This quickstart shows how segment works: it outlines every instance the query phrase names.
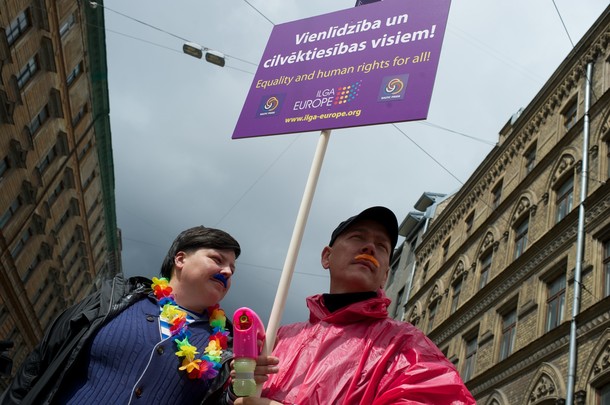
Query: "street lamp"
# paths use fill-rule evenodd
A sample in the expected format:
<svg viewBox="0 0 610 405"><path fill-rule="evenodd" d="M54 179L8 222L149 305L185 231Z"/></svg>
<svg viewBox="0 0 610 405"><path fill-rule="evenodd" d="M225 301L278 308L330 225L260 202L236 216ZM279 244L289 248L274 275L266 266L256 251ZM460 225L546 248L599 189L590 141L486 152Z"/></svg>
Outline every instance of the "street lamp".
<svg viewBox="0 0 610 405"><path fill-rule="evenodd" d="M203 57L203 53L205 50L205 60L210 63L223 67L225 66L225 57L223 53L205 48L198 44L193 42L187 42L183 44L183 51L184 53L197 58L200 59Z"/></svg>

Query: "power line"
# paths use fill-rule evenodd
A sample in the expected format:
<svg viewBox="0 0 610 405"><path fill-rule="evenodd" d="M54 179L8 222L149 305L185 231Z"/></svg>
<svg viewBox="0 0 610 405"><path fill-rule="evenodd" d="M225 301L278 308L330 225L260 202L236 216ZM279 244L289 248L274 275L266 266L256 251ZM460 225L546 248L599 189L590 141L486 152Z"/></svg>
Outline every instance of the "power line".
<svg viewBox="0 0 610 405"><path fill-rule="evenodd" d="M462 181L457 177L448 169L440 162L435 158L416 142L412 139L401 129L395 124L391 124L409 140L419 149L436 163L447 173L456 180L459 184L463 186L464 185L463 181Z"/></svg>
<svg viewBox="0 0 610 405"><path fill-rule="evenodd" d="M270 19L254 6L247 0L244 0L244 2L245 2L259 14L264 18L270 23L275 26L275 25Z"/></svg>
<svg viewBox="0 0 610 405"><path fill-rule="evenodd" d="M423 121L419 122L420 121L416 122L419 124L428 126L446 131L455 134L489 145L493 146L497 146L497 142L493 142L489 141L466 134L440 126L441 125L434 124L428 121Z"/></svg>
<svg viewBox="0 0 610 405"><path fill-rule="evenodd" d="M110 8L104 5L97 3L93 1L89 1L91 5L99 6L105 9L110 11L143 25L171 36L175 38L179 39L184 42L193 42L193 41L151 24L123 13ZM223 52L223 53L227 58L238 60L244 63L250 64L254 66L258 66L258 64L236 57L230 55ZM164 47L152 42L134 37L131 38L150 43L154 45ZM208 50L213 49L203 45L204 50ZM114 32L110 30L104 27L107 31ZM124 34L120 34L123 35L128 36L130 35ZM241 70L236 68L235 68L237 70ZM114 31L115 33L119 32Z"/></svg>
<svg viewBox="0 0 610 405"><path fill-rule="evenodd" d="M472 35L461 29L451 25L446 29L464 40L471 43L475 47L481 49L483 52L515 70L519 70L531 79L535 83L543 82L545 79L539 75L516 62L504 56L504 54L497 51L492 47L479 40Z"/></svg>
<svg viewBox="0 0 610 405"><path fill-rule="evenodd" d="M563 18L555 2L555 0L552 0L552 2L566 34L571 44L573 50L575 47L575 45L564 22ZM591 93L594 101L597 101L598 99L593 86L591 82L588 82L589 86L591 86ZM585 80L589 80L585 75Z"/></svg>
<svg viewBox="0 0 610 405"><path fill-rule="evenodd" d="M555 0L552 0L552 2L554 6L560 20L563 26L565 32L573 48L575 47L575 44L574 44L566 26L563 19L561 14L555 2Z"/></svg>
<svg viewBox="0 0 610 405"><path fill-rule="evenodd" d="M130 38L141 42L147 43L151 45L166 49L177 53L183 53L173 48L166 46L147 40L140 38L127 34L116 31L111 29L105 28L106 31L115 34ZM100 28L102 27L97 27Z"/></svg>
<svg viewBox="0 0 610 405"><path fill-rule="evenodd" d="M169 47L147 40L140 38L127 34L106 28L105 29L106 31L115 34L123 36L135 40L165 49L181 54L184 53L173 48ZM243 72L252 75L256 73L228 65L223 66L227 68ZM236 58L226 58L229 59L238 59Z"/></svg>
<svg viewBox="0 0 610 405"><path fill-rule="evenodd" d="M103 7L105 10L109 10L126 18L137 22L151 28L167 34L171 36L183 40L181 41L189 42L189 40L165 30L148 23L125 14L93 1L90 1L90 4Z"/></svg>
<svg viewBox="0 0 610 405"><path fill-rule="evenodd" d="M254 187L271 169L280 159L287 151L296 141L301 136L299 135L292 139L292 140L287 146L276 158L259 176L251 185L251 186L246 189L238 199L220 219L216 222L215 227L222 222L243 199Z"/></svg>

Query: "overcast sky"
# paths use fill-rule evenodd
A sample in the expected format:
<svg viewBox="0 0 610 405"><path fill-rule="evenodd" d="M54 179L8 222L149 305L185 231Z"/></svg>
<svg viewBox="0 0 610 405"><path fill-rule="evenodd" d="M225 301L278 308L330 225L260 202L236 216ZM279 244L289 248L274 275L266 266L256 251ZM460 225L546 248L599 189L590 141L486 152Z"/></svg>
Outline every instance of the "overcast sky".
<svg viewBox="0 0 610 405"><path fill-rule="evenodd" d="M239 306L250 306L267 323L320 133L316 132L235 140L231 136L273 25L354 7L355 0L248 0L259 12L243 0L182 0L175 2L152 0L105 0L105 14L117 216L123 239L123 268L126 275L156 276L170 243L181 230L199 224L229 231L242 245L232 289L221 304L230 317ZM492 148L502 127L519 108L527 106L565 57L581 37L606 8L608 0L517 0L513 1L461 0L452 4L427 121L336 130L332 132L303 239L282 323L306 320L305 296L328 291L329 277L320 264L320 254L337 223L371 205L385 205L394 211L401 222L424 191L452 193L459 189ZM227 54L227 66L221 68L182 53L183 38ZM559 9L567 34L555 6Z"/></svg>

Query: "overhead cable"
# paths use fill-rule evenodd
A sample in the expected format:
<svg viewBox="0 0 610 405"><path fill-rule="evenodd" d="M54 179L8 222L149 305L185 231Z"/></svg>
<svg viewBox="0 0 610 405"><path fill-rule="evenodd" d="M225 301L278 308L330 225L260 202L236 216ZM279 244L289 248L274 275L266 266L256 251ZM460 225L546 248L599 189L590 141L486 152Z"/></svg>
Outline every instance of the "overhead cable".
<svg viewBox="0 0 610 405"><path fill-rule="evenodd" d="M254 6L247 0L244 0L244 2L245 2L264 18L270 23L275 26L275 25L270 19Z"/></svg>

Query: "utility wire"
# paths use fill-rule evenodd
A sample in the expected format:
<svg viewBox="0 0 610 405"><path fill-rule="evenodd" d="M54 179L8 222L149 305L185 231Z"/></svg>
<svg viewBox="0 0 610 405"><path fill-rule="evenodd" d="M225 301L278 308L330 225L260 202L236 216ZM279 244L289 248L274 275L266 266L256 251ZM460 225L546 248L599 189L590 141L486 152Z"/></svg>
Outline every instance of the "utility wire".
<svg viewBox="0 0 610 405"><path fill-rule="evenodd" d="M506 54L497 51L492 47L486 44L467 32L459 28L452 25L449 25L447 29L450 32L464 40L471 43L475 47L506 65L517 71L521 71L524 75L529 77L533 82L537 83L544 82L545 79L531 70L504 56Z"/></svg>
<svg viewBox="0 0 610 405"><path fill-rule="evenodd" d="M552 0L552 2L554 6L556 11L563 26L565 32L572 46L573 49L575 46L574 42L573 42L571 37L565 24L561 14L555 2L555 0Z"/></svg>
<svg viewBox="0 0 610 405"><path fill-rule="evenodd" d="M115 34L130 38L139 41L155 46L169 50L178 53L182 53L174 48L166 46L147 40L140 38L127 34L116 31L111 29L105 28L106 31ZM100 28L102 27L98 27L96 28Z"/></svg>
<svg viewBox="0 0 610 405"><path fill-rule="evenodd" d="M276 158L259 176L252 184L248 189L247 188L238 199L220 219L216 223L214 226L217 227L233 210L243 199L254 187L254 186L259 183L262 179L280 159L296 141L301 136L297 134L292 140Z"/></svg>
<svg viewBox="0 0 610 405"><path fill-rule="evenodd" d="M564 22L563 18L555 2L555 0L552 0L552 2L566 34L571 44L573 50L575 47L575 45ZM590 81L588 83L591 88L591 92L593 100L593 101L597 101L598 99L592 84ZM588 80L588 79L585 74L585 80L589 81Z"/></svg>
<svg viewBox="0 0 610 405"><path fill-rule="evenodd" d="M428 121L417 121L417 123L446 131L455 134L483 143L493 146L497 146L497 142L488 141L483 139L479 138L466 134L440 126L441 125L434 124Z"/></svg>
<svg viewBox="0 0 610 405"><path fill-rule="evenodd" d="M435 158L416 142L412 139L401 129L395 124L391 124L409 140L419 149L436 163L446 172L457 181L458 181L459 184L463 186L465 184L457 177L439 161Z"/></svg>
<svg viewBox="0 0 610 405"><path fill-rule="evenodd" d="M176 53L183 54L183 53L173 48L169 47L147 40L140 38L127 34L106 28L105 29L106 31L115 34L119 35L145 43L172 51ZM228 65L223 66L227 68L243 72L252 75L256 73ZM229 59L238 59L236 58L226 58ZM227 56L229 55L224 55Z"/></svg>
<svg viewBox="0 0 610 405"><path fill-rule="evenodd" d="M151 28L167 34L171 36L182 40L186 42L189 42L189 40L165 30L148 23L112 9L102 4L97 3L93 1L91 1L91 5L95 4L102 7L106 10L108 10L120 15L128 19L132 20L149 27Z"/></svg>
<svg viewBox="0 0 610 405"><path fill-rule="evenodd" d="M102 4L91 1L90 4L98 6L122 16L126 18L171 36L175 38L179 39L184 42L193 42L188 39L168 31L146 22L130 16L121 12L114 10ZM240 61L258 67L258 64L236 57L230 55L223 52L226 57ZM204 50L208 50L213 49L203 45ZM148 41L132 37L132 38L140 40L144 42L148 42ZM160 45L149 42L150 43L158 46Z"/></svg>
<svg viewBox="0 0 610 405"><path fill-rule="evenodd" d="M274 26L275 26L275 22L274 24L270 19L254 6L247 0L244 0L244 2L245 2L251 7L259 14L264 18L270 23Z"/></svg>

